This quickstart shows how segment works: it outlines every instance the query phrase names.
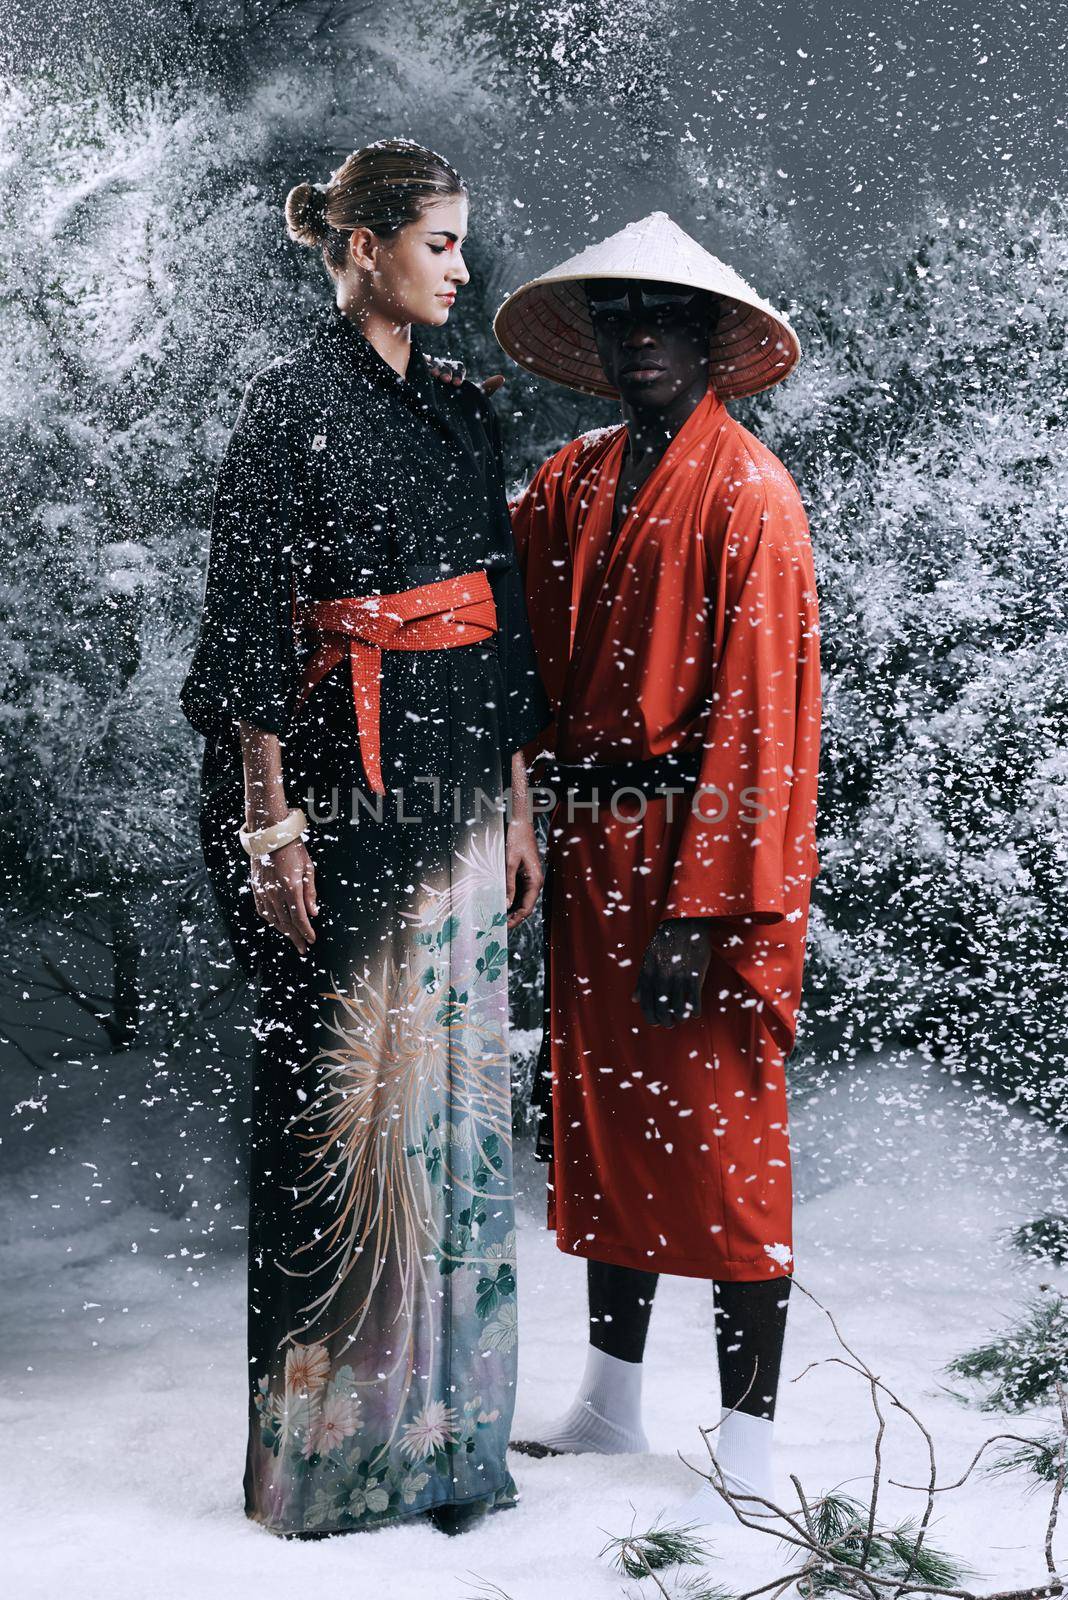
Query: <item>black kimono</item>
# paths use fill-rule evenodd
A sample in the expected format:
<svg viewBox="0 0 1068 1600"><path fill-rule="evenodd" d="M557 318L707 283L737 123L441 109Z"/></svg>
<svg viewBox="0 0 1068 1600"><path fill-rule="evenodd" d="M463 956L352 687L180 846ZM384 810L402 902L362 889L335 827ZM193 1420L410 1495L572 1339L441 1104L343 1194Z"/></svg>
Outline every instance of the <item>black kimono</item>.
<svg viewBox="0 0 1068 1600"><path fill-rule="evenodd" d="M514 1399L516 1324L515 1245L511 1174L503 794L513 754L548 722L549 708L536 670L505 496L499 438L491 408L474 384L450 389L431 376L416 341L402 379L334 304L327 305L310 339L251 378L218 475L199 644L180 696L185 716L205 735L200 836L236 959L258 980L249 1239L250 1427L244 1484L246 1513L274 1533L378 1526L451 1501L511 1505L515 1491L504 1460ZM490 579L499 631L455 648L383 651L380 690L381 768L386 796L373 793L361 759L352 677L344 659L297 705L311 643L293 623L301 602L397 592L480 570ZM315 943L305 957L256 915L237 830L244 816L238 719L280 736L287 801L307 810L319 905Z"/></svg>

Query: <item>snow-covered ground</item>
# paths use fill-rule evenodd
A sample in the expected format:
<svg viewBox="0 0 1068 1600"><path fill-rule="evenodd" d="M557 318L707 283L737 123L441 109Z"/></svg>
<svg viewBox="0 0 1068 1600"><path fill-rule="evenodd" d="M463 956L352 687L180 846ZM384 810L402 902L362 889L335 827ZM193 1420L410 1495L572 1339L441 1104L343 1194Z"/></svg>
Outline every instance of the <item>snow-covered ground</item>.
<svg viewBox="0 0 1068 1600"><path fill-rule="evenodd" d="M244 1519L241 1496L245 1419L244 1237L226 1098L159 1074L147 1057L67 1066L41 1081L24 1066L5 1069L0 1253L3 1287L3 1564L12 1600L233 1600L272 1592L414 1600L430 1593L462 1599L495 1585L513 1600L591 1600L623 1594L625 1586L598 1555L606 1535L645 1525L695 1482L675 1451L702 1457L697 1426L718 1416L709 1285L665 1279L655 1309L646 1366L647 1426L653 1453L625 1458L511 1459L522 1503L453 1541L424 1524L310 1543L277 1540ZM1006 1227L1067 1203L1065 1145L1031 1119L981 1101L931 1068L876 1059L794 1103L797 1278L832 1310L845 1336L934 1430L944 1479L957 1478L980 1441L1004 1423L950 1395L942 1364L1014 1315L1037 1284L1066 1278L1006 1247ZM793 1471L813 1493L837 1485L865 1492L874 1416L862 1381L835 1364L802 1369L837 1352L827 1320L801 1293L793 1296L776 1439L783 1496ZM521 1355L517 1434L570 1401L585 1353L583 1263L558 1253L542 1225L543 1173L525 1150L519 1154ZM1024 1479L982 1479L945 1498L932 1539L972 1564L977 1591L1040 1578L1047 1491L1029 1494ZM744 1553L735 1534L720 1535L710 1577L733 1584L772 1578L780 1554L770 1538ZM890 1418L887 1476L922 1482L923 1445L899 1416ZM888 1515L915 1513L921 1497L893 1487L884 1496ZM1028 1432L1053 1414L1044 1410L1010 1424ZM1068 1527L1058 1551L1068 1561Z"/></svg>

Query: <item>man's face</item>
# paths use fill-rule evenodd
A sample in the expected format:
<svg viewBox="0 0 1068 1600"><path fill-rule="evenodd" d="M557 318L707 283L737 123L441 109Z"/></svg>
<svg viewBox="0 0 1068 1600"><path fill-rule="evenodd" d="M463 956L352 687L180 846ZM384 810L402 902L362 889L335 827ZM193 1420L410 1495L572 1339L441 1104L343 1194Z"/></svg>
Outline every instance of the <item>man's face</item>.
<svg viewBox="0 0 1068 1600"><path fill-rule="evenodd" d="M707 387L712 303L711 296L658 282L599 279L586 282L587 301L599 356L608 380L618 389L624 401L636 409L666 409L681 393L695 389L702 394Z"/></svg>

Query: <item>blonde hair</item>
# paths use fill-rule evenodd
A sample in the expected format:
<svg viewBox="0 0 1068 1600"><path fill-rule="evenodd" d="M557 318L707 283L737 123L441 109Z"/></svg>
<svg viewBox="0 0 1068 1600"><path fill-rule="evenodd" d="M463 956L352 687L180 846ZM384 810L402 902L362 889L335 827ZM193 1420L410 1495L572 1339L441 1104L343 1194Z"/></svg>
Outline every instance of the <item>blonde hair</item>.
<svg viewBox="0 0 1068 1600"><path fill-rule="evenodd" d="M347 232L365 226L379 236L389 238L402 227L419 219L429 201L467 193L466 185L452 165L436 152L406 139L386 139L362 148L350 155L327 183L300 182L289 191L285 204L285 219L288 236L294 243L321 248L325 265L332 273L343 269L348 249Z"/></svg>

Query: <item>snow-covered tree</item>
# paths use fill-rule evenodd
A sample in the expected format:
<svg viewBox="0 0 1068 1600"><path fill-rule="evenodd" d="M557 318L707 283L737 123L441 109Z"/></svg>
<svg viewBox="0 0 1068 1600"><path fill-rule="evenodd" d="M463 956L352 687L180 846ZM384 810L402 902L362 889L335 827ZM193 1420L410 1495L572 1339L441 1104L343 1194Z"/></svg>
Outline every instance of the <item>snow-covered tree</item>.
<svg viewBox="0 0 1068 1600"><path fill-rule="evenodd" d="M808 333L809 357L794 381L768 396L763 433L794 470L810 513L821 584L826 715L821 794L823 875L818 884L809 1013L844 1044L898 1039L980 1074L1051 1116L1066 1112L1066 1043L1053 1025L1065 987L1061 927L1066 887L1064 775L1068 765L1066 349L1068 231L1063 200L1008 193L953 210L935 207L902 248L900 268L883 282L851 284L839 303L820 306Z"/></svg>
<svg viewBox="0 0 1068 1600"><path fill-rule="evenodd" d="M239 118L210 96L177 90L72 99L69 86L41 81L13 88L0 110L6 161L0 181L3 266L0 311L6 405L0 443L8 491L0 516L3 550L3 690L7 796L0 846L8 897L23 914L15 960L33 919L69 945L72 926L110 946L113 970L92 1007L114 1045L128 1043L151 1014L187 1011L206 904L196 865L195 750L176 702L201 583L212 470L247 373L273 352L277 325L298 298L260 177L271 156L271 105L253 102ZM72 995L83 992L83 978L53 949L57 972Z"/></svg>

